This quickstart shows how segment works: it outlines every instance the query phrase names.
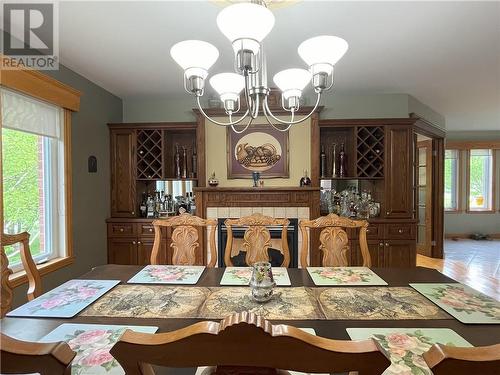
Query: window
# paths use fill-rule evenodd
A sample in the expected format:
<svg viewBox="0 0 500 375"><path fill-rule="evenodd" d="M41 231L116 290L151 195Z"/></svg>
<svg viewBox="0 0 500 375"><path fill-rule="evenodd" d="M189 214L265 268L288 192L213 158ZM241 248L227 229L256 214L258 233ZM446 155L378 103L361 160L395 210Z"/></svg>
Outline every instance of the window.
<svg viewBox="0 0 500 375"><path fill-rule="evenodd" d="M489 149L473 149L469 151L468 178L468 207L470 211L488 211L493 210L493 150Z"/></svg>
<svg viewBox="0 0 500 375"><path fill-rule="evenodd" d="M66 231L65 222L64 166L63 121L62 109L21 94L2 88L2 159L4 218L4 232L12 234L27 231L30 235L30 248L35 262L41 262L65 255L66 246L65 235ZM19 248L10 247L5 249L11 266L15 271L21 268Z"/></svg>
<svg viewBox="0 0 500 375"><path fill-rule="evenodd" d="M458 211L459 209L459 164L459 150L445 150L445 172L444 195L444 207L446 211Z"/></svg>

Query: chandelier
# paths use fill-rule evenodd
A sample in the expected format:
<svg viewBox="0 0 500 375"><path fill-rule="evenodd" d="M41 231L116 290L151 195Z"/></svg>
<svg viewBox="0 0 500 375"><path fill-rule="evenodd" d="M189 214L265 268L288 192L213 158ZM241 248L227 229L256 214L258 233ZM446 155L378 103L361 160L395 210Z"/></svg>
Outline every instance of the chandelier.
<svg viewBox="0 0 500 375"><path fill-rule="evenodd" d="M205 83L208 76L208 71L218 58L219 52L217 48L208 42L197 40L188 40L177 43L171 48L170 53L175 62L184 70L184 87L187 92L195 97L198 108L205 118L219 126L229 126L237 133L245 132L261 111L269 124L279 131L288 131L292 125L302 122L312 116L318 106L323 92L330 90L333 85L333 73L335 65L348 49L348 44L344 39L334 36L317 36L306 40L299 45L298 53L307 65L308 69L295 68L283 70L274 75L273 81L281 91L281 106L289 114L287 119L280 118L272 113L269 107L268 98L270 90L267 84L267 72L265 51L262 42L272 29L275 21L273 13L267 8L263 1L248 3L238 3L225 8L217 15L217 24L220 30L231 42L234 52L234 63L235 73L222 73L212 76L209 80L211 86L218 94L228 118L228 122L220 122L207 115L199 102L204 93ZM295 114L299 109L302 92L310 81L317 97L315 104L310 113L301 118L296 118ZM241 114L240 95L242 91L246 106L245 111ZM247 124L242 123L247 118Z"/></svg>

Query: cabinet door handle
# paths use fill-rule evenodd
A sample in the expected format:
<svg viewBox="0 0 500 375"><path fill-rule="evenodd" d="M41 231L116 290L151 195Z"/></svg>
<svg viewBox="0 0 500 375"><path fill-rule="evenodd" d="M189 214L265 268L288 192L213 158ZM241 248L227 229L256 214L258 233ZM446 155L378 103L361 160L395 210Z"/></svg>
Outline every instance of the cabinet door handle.
<svg viewBox="0 0 500 375"><path fill-rule="evenodd" d="M387 247L389 247L389 243L386 242L385 245Z"/></svg>
<svg viewBox="0 0 500 375"><path fill-rule="evenodd" d="M132 244L135 245L136 243L136 241L132 241Z"/></svg>
<svg viewBox="0 0 500 375"><path fill-rule="evenodd" d="M390 215L390 211L386 211L386 215Z"/></svg>
<svg viewBox="0 0 500 375"><path fill-rule="evenodd" d="M367 228L366 233L370 233L370 230L368 229Z"/></svg>
<svg viewBox="0 0 500 375"><path fill-rule="evenodd" d="M404 230L400 229L399 228L398 233L402 234L400 233L403 233L403 231Z"/></svg>
<svg viewBox="0 0 500 375"><path fill-rule="evenodd" d="M134 215L135 215L135 211L132 211L131 214Z"/></svg>
<svg viewBox="0 0 500 375"><path fill-rule="evenodd" d="M382 243L383 242L379 243L379 247L383 247L385 245Z"/></svg>
<svg viewBox="0 0 500 375"><path fill-rule="evenodd" d="M154 230L151 228L150 227L149 232L152 232Z"/></svg>
<svg viewBox="0 0 500 375"><path fill-rule="evenodd" d="M137 244L141 244L141 241L138 241Z"/></svg>
<svg viewBox="0 0 500 375"><path fill-rule="evenodd" d="M124 232L124 228L120 228L120 232Z"/></svg>

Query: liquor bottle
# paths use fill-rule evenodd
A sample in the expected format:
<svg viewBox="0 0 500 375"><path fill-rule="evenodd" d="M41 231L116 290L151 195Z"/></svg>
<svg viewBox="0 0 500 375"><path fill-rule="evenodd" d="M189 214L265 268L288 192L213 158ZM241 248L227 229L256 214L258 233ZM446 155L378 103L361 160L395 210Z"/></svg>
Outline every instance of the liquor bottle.
<svg viewBox="0 0 500 375"><path fill-rule="evenodd" d="M196 204L195 197L194 193L191 193L191 213L192 215L196 215Z"/></svg>
<svg viewBox="0 0 500 375"><path fill-rule="evenodd" d="M183 146L182 149L183 149L182 162L182 172L181 177L185 179L186 178L188 173L187 170L187 148Z"/></svg>
<svg viewBox="0 0 500 375"><path fill-rule="evenodd" d="M179 179L181 178L181 168L180 155L179 146L177 143L175 147L176 149L174 156L174 158L175 166L174 164L175 170L175 177Z"/></svg>
<svg viewBox="0 0 500 375"><path fill-rule="evenodd" d="M192 178L196 178L197 176L198 163L197 154L196 144L193 144L193 150L191 164L192 170L191 174Z"/></svg>
<svg viewBox="0 0 500 375"><path fill-rule="evenodd" d="M322 146L321 144L320 162L320 178L326 178L326 155L323 144Z"/></svg>
<svg viewBox="0 0 500 375"><path fill-rule="evenodd" d="M154 201L152 196L150 195L148 195L147 202L147 218L153 218L154 216Z"/></svg>
<svg viewBox="0 0 500 375"><path fill-rule="evenodd" d="M304 170L304 174L300 181L300 185L301 187L306 186L310 186L311 184L311 180L308 176L307 170Z"/></svg>
<svg viewBox="0 0 500 375"><path fill-rule="evenodd" d="M339 177L346 177L347 175L347 155L346 155L344 143L341 143L340 147L339 158Z"/></svg>
<svg viewBox="0 0 500 375"><path fill-rule="evenodd" d="M147 217L147 194L144 192L143 191L140 207L140 216L144 218Z"/></svg>

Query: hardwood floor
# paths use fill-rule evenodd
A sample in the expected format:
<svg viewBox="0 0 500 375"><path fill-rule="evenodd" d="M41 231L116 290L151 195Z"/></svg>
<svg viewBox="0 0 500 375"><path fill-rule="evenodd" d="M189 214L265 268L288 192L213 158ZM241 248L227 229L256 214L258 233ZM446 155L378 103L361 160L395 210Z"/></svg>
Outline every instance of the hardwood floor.
<svg viewBox="0 0 500 375"><path fill-rule="evenodd" d="M444 247L444 259L438 259L417 255L417 265L429 268L433 268L454 279L499 300L500 298L500 240L486 241L462 240L454 241L446 240Z"/></svg>

